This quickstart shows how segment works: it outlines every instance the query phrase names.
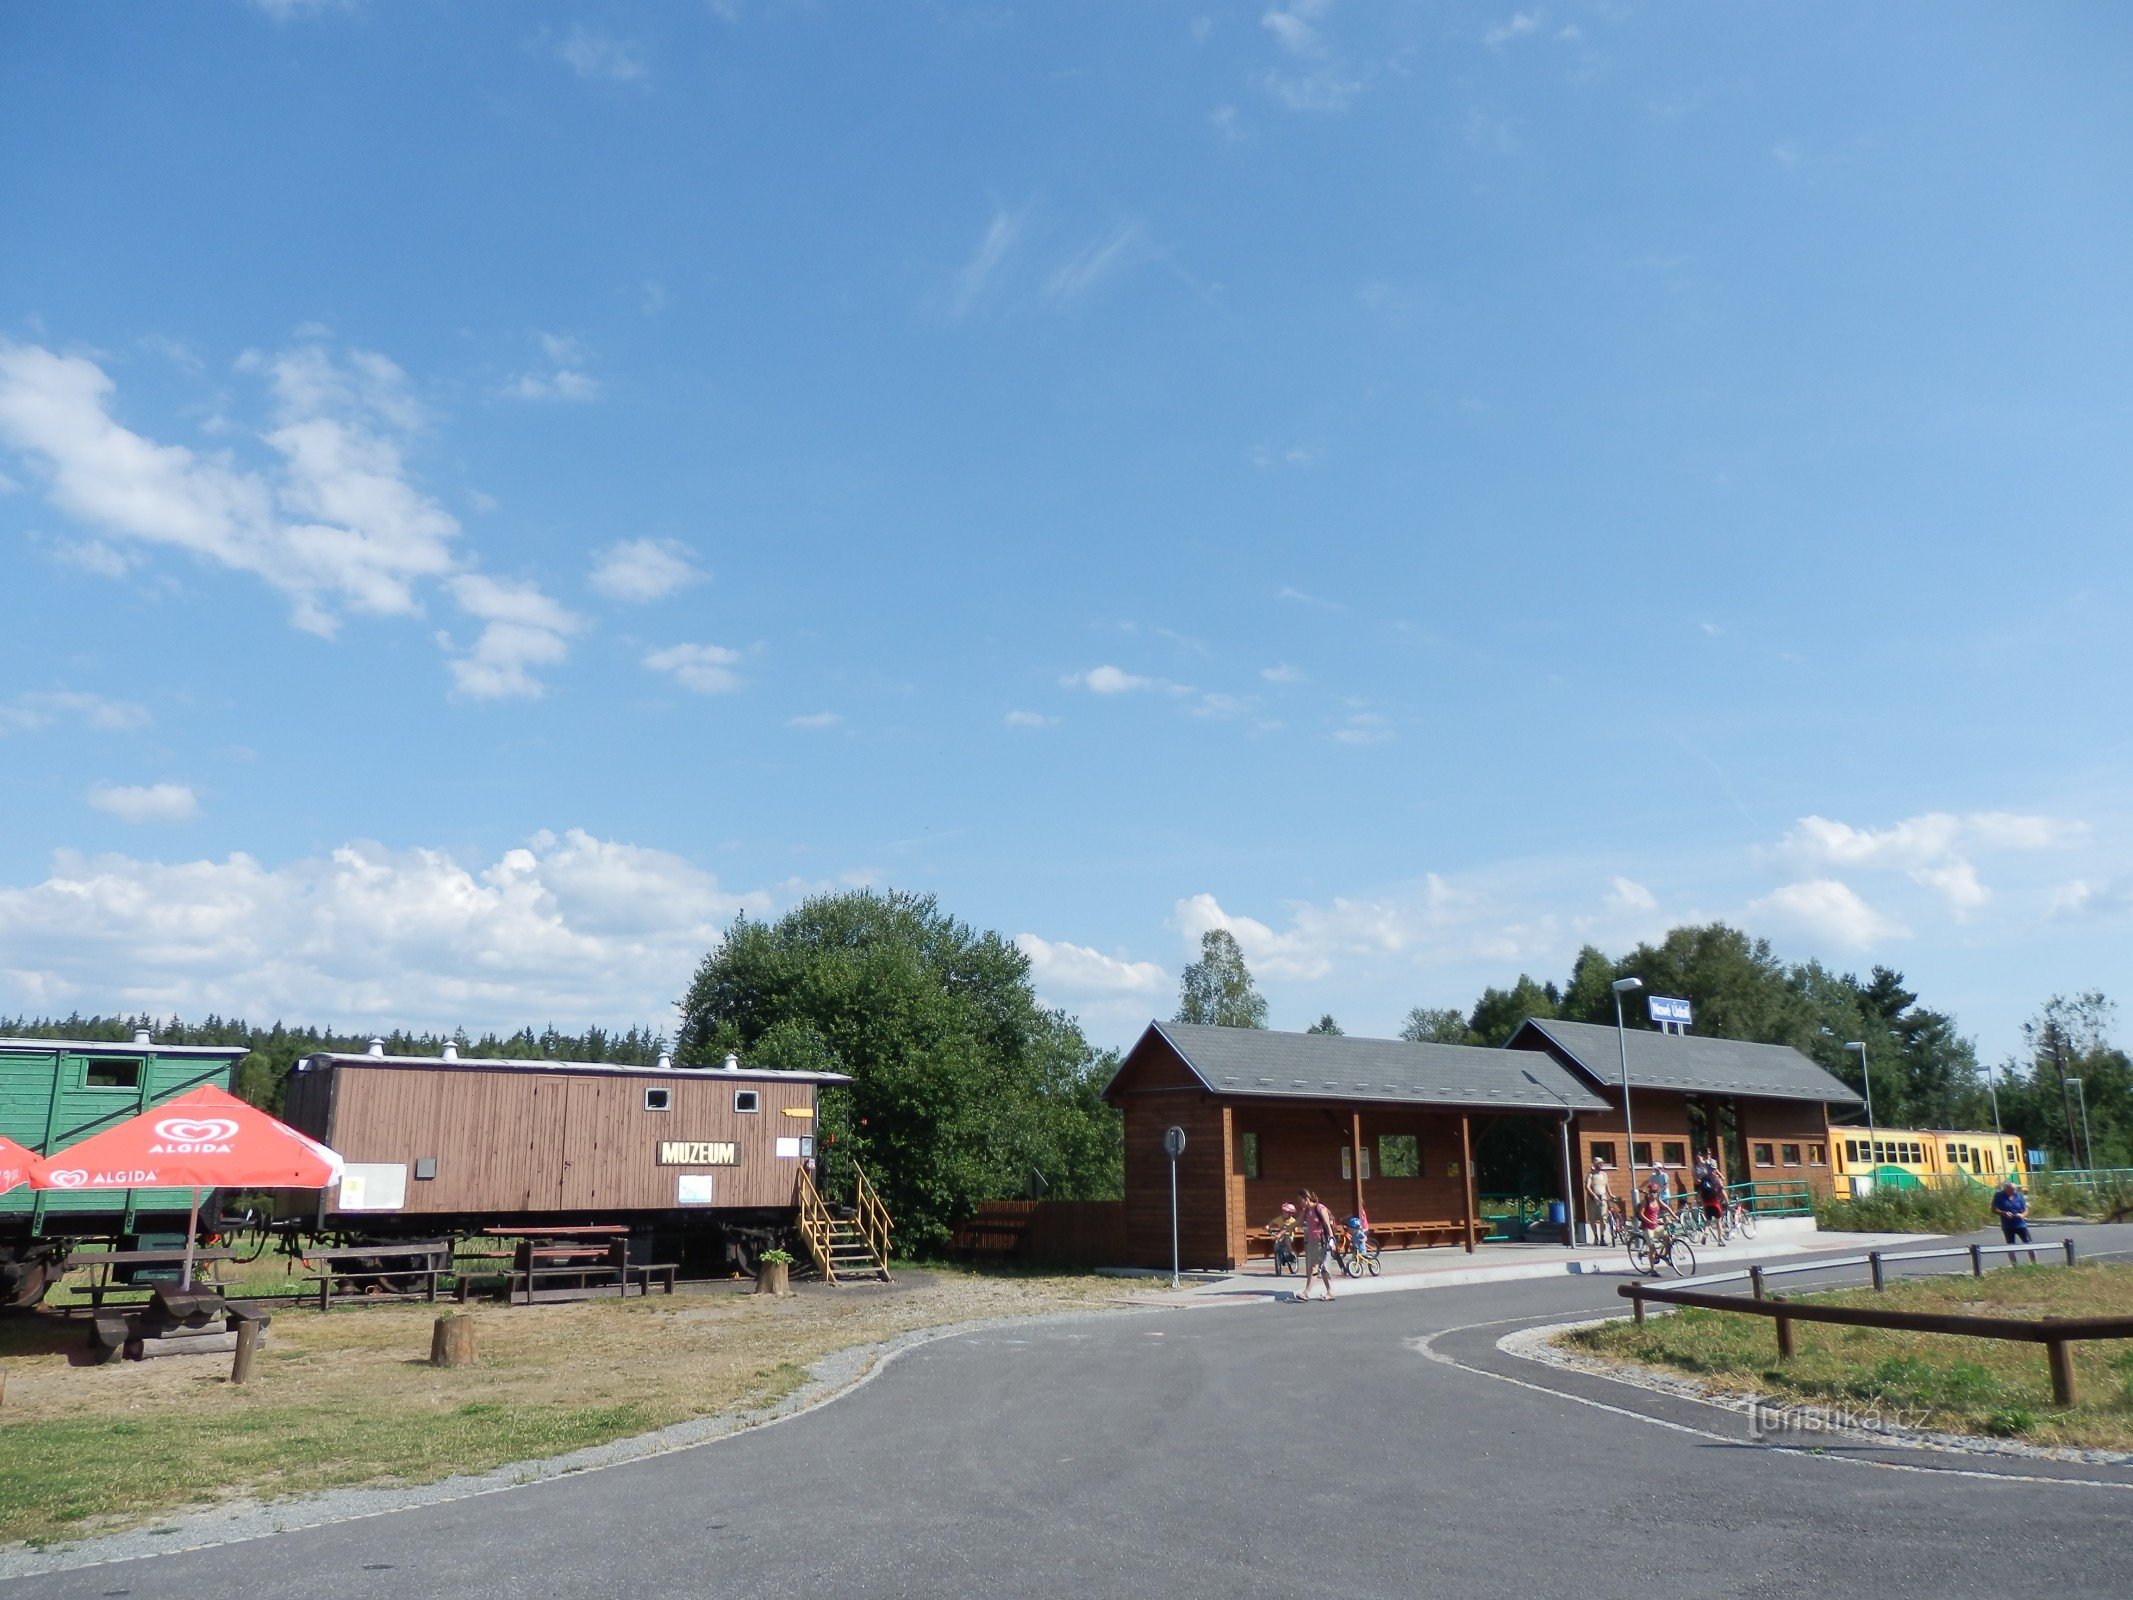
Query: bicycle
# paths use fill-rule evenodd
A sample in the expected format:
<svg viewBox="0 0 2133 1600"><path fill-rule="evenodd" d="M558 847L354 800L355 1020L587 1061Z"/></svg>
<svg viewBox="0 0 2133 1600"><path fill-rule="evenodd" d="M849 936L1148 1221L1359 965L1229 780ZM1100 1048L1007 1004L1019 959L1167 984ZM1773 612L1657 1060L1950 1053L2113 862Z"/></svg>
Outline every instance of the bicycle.
<svg viewBox="0 0 2133 1600"><path fill-rule="evenodd" d="M1736 1201L1728 1206L1725 1214L1729 1231L1740 1238L1752 1240L1756 1232L1756 1213L1747 1201Z"/></svg>
<svg viewBox="0 0 2133 1600"><path fill-rule="evenodd" d="M1639 1276L1656 1277L1662 1270L1680 1278L1695 1274L1696 1264L1693 1247L1672 1222L1662 1222L1657 1230L1640 1229L1630 1237L1627 1249L1632 1268Z"/></svg>
<svg viewBox="0 0 2133 1600"><path fill-rule="evenodd" d="M1332 1256L1346 1276L1353 1278L1366 1272L1371 1276L1379 1276L1381 1271L1381 1249L1375 1237L1367 1229L1353 1230L1343 1225L1338 1229ZM1362 1243L1357 1243L1358 1233Z"/></svg>

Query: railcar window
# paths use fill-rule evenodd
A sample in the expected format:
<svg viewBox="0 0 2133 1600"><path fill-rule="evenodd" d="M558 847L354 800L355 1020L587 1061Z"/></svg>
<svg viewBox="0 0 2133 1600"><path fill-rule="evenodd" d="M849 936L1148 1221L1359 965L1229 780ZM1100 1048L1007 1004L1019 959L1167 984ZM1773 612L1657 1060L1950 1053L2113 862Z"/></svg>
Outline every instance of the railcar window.
<svg viewBox="0 0 2133 1600"><path fill-rule="evenodd" d="M647 1112L665 1112L671 1109L671 1089L664 1087L647 1087L644 1092L643 1105Z"/></svg>
<svg viewBox="0 0 2133 1600"><path fill-rule="evenodd" d="M1845 1143L1845 1150L1846 1158L1849 1162L1856 1163L1863 1161L1861 1142L1855 1139L1848 1139Z"/></svg>
<svg viewBox="0 0 2133 1600"><path fill-rule="evenodd" d="M734 1092L734 1110L738 1113L756 1113L760 1111L759 1091L751 1089L741 1089Z"/></svg>
<svg viewBox="0 0 2133 1600"><path fill-rule="evenodd" d="M1260 1138L1256 1132L1244 1132L1240 1140L1240 1153L1243 1177L1257 1181L1261 1176L1260 1157Z"/></svg>
<svg viewBox="0 0 2133 1600"><path fill-rule="evenodd" d="M1826 1147L1818 1142L1808 1145L1809 1164L1813 1166L1822 1166L1827 1165L1827 1158Z"/></svg>
<svg viewBox="0 0 2133 1600"><path fill-rule="evenodd" d="M1952 1165L1958 1162L1958 1146L1952 1143L1945 1145L1944 1154L1946 1163Z"/></svg>
<svg viewBox="0 0 2133 1600"><path fill-rule="evenodd" d="M86 1087L135 1089L139 1087L142 1064L140 1060L116 1058L94 1058L87 1063L84 1082Z"/></svg>
<svg viewBox="0 0 2133 1600"><path fill-rule="evenodd" d="M1420 1176L1421 1168L1418 1135L1385 1134L1378 1138L1379 1169L1386 1178L1411 1178Z"/></svg>

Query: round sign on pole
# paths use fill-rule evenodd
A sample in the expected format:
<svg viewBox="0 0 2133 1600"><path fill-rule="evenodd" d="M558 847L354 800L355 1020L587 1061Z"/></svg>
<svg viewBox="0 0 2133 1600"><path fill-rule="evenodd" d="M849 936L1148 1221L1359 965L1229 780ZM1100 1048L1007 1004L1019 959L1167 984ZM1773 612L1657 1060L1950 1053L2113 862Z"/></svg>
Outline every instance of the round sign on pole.
<svg viewBox="0 0 2133 1600"><path fill-rule="evenodd" d="M1167 1129L1164 1138L1164 1148L1167 1155L1174 1160L1181 1156L1186 1146L1186 1132L1182 1127L1174 1125Z"/></svg>

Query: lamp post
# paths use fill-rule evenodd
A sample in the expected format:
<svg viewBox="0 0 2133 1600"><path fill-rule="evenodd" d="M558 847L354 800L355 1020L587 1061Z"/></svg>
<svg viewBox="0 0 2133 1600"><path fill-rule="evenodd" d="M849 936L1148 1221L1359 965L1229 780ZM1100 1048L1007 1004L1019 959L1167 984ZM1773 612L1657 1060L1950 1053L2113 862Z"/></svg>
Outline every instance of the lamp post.
<svg viewBox="0 0 2133 1600"><path fill-rule="evenodd" d="M1997 1102L1996 1081L1996 1071L1989 1061L1987 1065L1988 1088L1996 1138L2004 1139ZM1996 1152L1996 1164L2005 1152Z"/></svg>
<svg viewBox="0 0 2133 1600"><path fill-rule="evenodd" d="M1860 1058L1866 1109L1870 1133L1876 1130L1867 1060L1867 1046L1862 1040L1845 1043L1843 1048L1848 1051L1856 1051Z"/></svg>
<svg viewBox="0 0 2133 1600"><path fill-rule="evenodd" d="M2093 1149L2091 1141L2085 1096L2085 1081L2076 1074L2071 1080L2075 1088L2080 1115L2082 1142L2082 1164L2084 1169L2093 1169Z"/></svg>
<svg viewBox="0 0 2133 1600"><path fill-rule="evenodd" d="M1611 984L1617 1019L1618 1047L1625 1128L1625 1141L1629 1179L1626 1202L1633 1209L1637 1202L1637 1172L1633 1122L1630 1103L1630 1091L1626 1049L1626 1029L1623 1016L1622 999L1624 994L1640 990L1643 986L1641 978L1631 976L1615 980Z"/></svg>

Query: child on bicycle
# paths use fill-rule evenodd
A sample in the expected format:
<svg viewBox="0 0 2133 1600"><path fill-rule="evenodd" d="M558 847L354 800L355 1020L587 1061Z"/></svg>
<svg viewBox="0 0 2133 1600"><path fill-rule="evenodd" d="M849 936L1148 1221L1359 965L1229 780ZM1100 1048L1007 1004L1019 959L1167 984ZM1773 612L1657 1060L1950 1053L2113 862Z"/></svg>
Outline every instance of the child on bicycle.
<svg viewBox="0 0 2133 1600"><path fill-rule="evenodd" d="M1267 1225L1272 1240L1274 1270L1277 1275L1296 1272L1299 1256L1296 1246L1296 1240L1300 1225L1295 1204L1286 1201L1279 1212Z"/></svg>

